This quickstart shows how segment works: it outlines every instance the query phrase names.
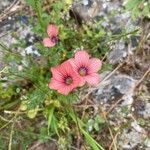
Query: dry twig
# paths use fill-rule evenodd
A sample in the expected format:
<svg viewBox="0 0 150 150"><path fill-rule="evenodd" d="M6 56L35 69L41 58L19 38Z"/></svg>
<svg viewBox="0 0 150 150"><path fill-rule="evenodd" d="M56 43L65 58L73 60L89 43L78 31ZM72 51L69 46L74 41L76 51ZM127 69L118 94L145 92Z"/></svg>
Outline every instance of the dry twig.
<svg viewBox="0 0 150 150"><path fill-rule="evenodd" d="M15 12L23 6L19 6L20 0L14 0L12 4L3 11L0 15L0 23L2 21Z"/></svg>
<svg viewBox="0 0 150 150"><path fill-rule="evenodd" d="M119 132L117 132L109 148L109 150L111 150L113 145L113 143L115 143L117 139L117 137L119 134Z"/></svg>
<svg viewBox="0 0 150 150"><path fill-rule="evenodd" d="M137 88L141 83L141 81L142 83L145 78L150 72L150 66L148 69L141 78L136 85Z"/></svg>
<svg viewBox="0 0 150 150"><path fill-rule="evenodd" d="M112 106L106 113L107 116L117 105L118 104L122 101L122 98L121 98L116 102L112 105Z"/></svg>
<svg viewBox="0 0 150 150"><path fill-rule="evenodd" d="M112 142L114 146L114 150L117 150L117 147L114 139L115 139L112 132L111 127L110 129L109 124L106 116L106 112L105 112L101 109L103 117L106 123L110 133L111 139L112 137Z"/></svg>

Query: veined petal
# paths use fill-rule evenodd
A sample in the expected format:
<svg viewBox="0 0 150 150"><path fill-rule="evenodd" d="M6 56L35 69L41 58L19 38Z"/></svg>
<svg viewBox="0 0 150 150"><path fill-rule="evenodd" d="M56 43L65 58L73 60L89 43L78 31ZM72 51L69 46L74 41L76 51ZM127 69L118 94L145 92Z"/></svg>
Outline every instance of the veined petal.
<svg viewBox="0 0 150 150"><path fill-rule="evenodd" d="M61 73L65 75L69 75L73 76L77 74L76 73L73 69L71 64L68 60L64 62L61 64Z"/></svg>
<svg viewBox="0 0 150 150"><path fill-rule="evenodd" d="M89 61L89 57L90 57L88 53L85 51L80 51L82 50L78 51L75 53L75 61L77 66L79 67L83 66L87 66Z"/></svg>
<svg viewBox="0 0 150 150"><path fill-rule="evenodd" d="M64 77L62 73L60 71L60 64L59 66L53 67L51 69L52 74L54 79L56 79L58 81L63 82L63 77Z"/></svg>
<svg viewBox="0 0 150 150"><path fill-rule="evenodd" d="M98 72L101 68L102 64L103 63L99 60L101 59L93 58L92 58L89 60L89 64L88 69L89 67L88 72L89 74Z"/></svg>
<svg viewBox="0 0 150 150"><path fill-rule="evenodd" d="M63 82L61 82L57 80L56 80L53 78L52 78L49 84L49 88L57 90L63 88L64 86Z"/></svg>
<svg viewBox="0 0 150 150"><path fill-rule="evenodd" d="M70 58L68 61L69 61L74 71L78 72L78 69L81 67L78 67L76 63L74 58Z"/></svg>
<svg viewBox="0 0 150 150"><path fill-rule="evenodd" d="M100 81L100 75L96 73L92 73L94 74L89 75L85 77L84 77L87 82L91 85L97 85Z"/></svg>
<svg viewBox="0 0 150 150"><path fill-rule="evenodd" d="M51 47L55 46L56 43L52 42L50 38L44 38L43 43L45 47Z"/></svg>
<svg viewBox="0 0 150 150"><path fill-rule="evenodd" d="M54 36L54 37L58 35L58 27L57 26L53 24L49 24L47 28L47 32L49 36L50 37Z"/></svg>
<svg viewBox="0 0 150 150"><path fill-rule="evenodd" d="M86 83L85 82L82 77L81 77L77 74L76 73L73 77L73 84L74 88L79 87L77 86L82 86Z"/></svg>
<svg viewBox="0 0 150 150"><path fill-rule="evenodd" d="M66 86L64 87L59 89L58 92L64 95L68 95L73 89L72 90L71 86Z"/></svg>

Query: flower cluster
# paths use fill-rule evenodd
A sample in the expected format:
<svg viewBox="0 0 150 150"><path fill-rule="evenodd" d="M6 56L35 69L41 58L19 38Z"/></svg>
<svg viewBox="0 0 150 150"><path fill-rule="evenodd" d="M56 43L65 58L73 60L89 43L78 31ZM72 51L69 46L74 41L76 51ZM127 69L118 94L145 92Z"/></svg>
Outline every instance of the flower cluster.
<svg viewBox="0 0 150 150"><path fill-rule="evenodd" d="M57 44L58 40L58 27L57 26L53 24L49 24L47 28L47 33L49 37L44 38L43 43L45 47L50 47L48 48L55 46Z"/></svg>
<svg viewBox="0 0 150 150"><path fill-rule="evenodd" d="M52 76L51 82L49 84L49 88L56 90L60 93L66 95L67 95L74 89L79 86L83 86L86 82L91 85L95 85L99 83L100 81L100 77L98 73L96 73L100 70L102 63L99 59L95 58L90 58L90 56L87 52L83 50L80 50L76 52L74 58L72 58L55 67L53 67L51 68ZM56 25L50 24L47 28L48 38L44 38L43 43L45 47L52 47L56 45L58 41L58 29Z"/></svg>
<svg viewBox="0 0 150 150"><path fill-rule="evenodd" d="M55 67L53 67L51 68L52 74L52 78L50 83L49 84L49 88L57 90L58 92L62 94L67 95L74 89L79 86L83 86L86 82L90 84L91 85L95 85L99 83L100 81L100 77L98 73L97 73L98 71L101 67L102 63L99 59L95 58L90 58L89 54L86 51L80 50L75 53L75 57L70 59Z"/></svg>

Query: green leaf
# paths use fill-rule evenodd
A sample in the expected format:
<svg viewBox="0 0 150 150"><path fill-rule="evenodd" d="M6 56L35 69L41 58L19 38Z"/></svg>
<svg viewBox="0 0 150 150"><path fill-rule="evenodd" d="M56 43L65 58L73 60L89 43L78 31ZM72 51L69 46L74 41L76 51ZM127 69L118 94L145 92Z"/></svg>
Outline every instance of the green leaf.
<svg viewBox="0 0 150 150"><path fill-rule="evenodd" d="M54 113L54 107L50 108L50 110L48 112L48 135L51 134L49 133L52 120Z"/></svg>
<svg viewBox="0 0 150 150"><path fill-rule="evenodd" d="M54 132L59 136L58 127L58 121L56 117L55 116L54 114L51 122L51 126L53 130L54 128Z"/></svg>
<svg viewBox="0 0 150 150"><path fill-rule="evenodd" d="M92 138L90 134L83 129L81 127L81 131L84 135L86 139L88 144L94 149L92 150L103 150L105 149L96 142L98 141L96 141Z"/></svg>
<svg viewBox="0 0 150 150"><path fill-rule="evenodd" d="M77 125L77 127L78 125L81 131L84 135L88 143L93 149L94 150L104 150L104 148L102 146L97 143L97 141L96 141L90 136L88 132L87 132L82 128L84 124L76 115L73 109L72 108L68 109L69 110L69 114L73 120Z"/></svg>
<svg viewBox="0 0 150 150"><path fill-rule="evenodd" d="M130 10L134 8L138 7L138 6L141 2L141 0L128 0L126 4L125 5L126 9Z"/></svg>
<svg viewBox="0 0 150 150"><path fill-rule="evenodd" d="M26 3L31 6L34 7L34 1L32 0L26 0Z"/></svg>
<svg viewBox="0 0 150 150"><path fill-rule="evenodd" d="M37 90L31 91L32 92L28 94L28 101L29 101L28 105L28 109L32 109L37 107L37 105L41 105L45 99L46 94L44 93L45 92L40 89L35 89Z"/></svg>

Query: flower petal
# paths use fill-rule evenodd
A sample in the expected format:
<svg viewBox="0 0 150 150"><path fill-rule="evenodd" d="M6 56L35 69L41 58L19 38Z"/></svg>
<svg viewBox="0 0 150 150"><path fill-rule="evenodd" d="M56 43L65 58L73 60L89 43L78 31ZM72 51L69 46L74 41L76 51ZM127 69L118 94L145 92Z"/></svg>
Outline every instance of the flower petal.
<svg viewBox="0 0 150 150"><path fill-rule="evenodd" d="M47 32L49 36L49 37L53 37L54 35L54 37L58 35L58 27L57 26L53 24L49 24L47 28Z"/></svg>
<svg viewBox="0 0 150 150"><path fill-rule="evenodd" d="M71 58L67 61L69 61L74 71L76 71L78 74L78 68L79 70L80 66L78 67L74 58Z"/></svg>
<svg viewBox="0 0 150 150"><path fill-rule="evenodd" d="M82 86L86 83L85 82L82 77L77 74L76 73L73 77L73 86L72 84L73 88L75 88L79 86L81 87Z"/></svg>
<svg viewBox="0 0 150 150"><path fill-rule="evenodd" d="M100 81L100 75L96 73L93 73L93 74L86 76L85 79L89 84L93 85L97 85Z"/></svg>
<svg viewBox="0 0 150 150"><path fill-rule="evenodd" d="M91 58L89 61L89 67L88 65L89 70L88 68L89 71L88 72L89 74L98 72L101 68L102 64L102 63L99 59L95 58Z"/></svg>
<svg viewBox="0 0 150 150"><path fill-rule="evenodd" d="M66 60L68 61L63 62L61 65L60 72L65 75L72 76L76 75L76 73L73 69L71 64L70 61Z"/></svg>
<svg viewBox="0 0 150 150"><path fill-rule="evenodd" d="M44 38L43 43L45 47L51 47L55 46L55 43L50 40L52 39L48 38Z"/></svg>
<svg viewBox="0 0 150 150"><path fill-rule="evenodd" d="M57 90L63 88L64 86L63 82L58 81L53 78L52 78L49 84L49 88Z"/></svg>
<svg viewBox="0 0 150 150"><path fill-rule="evenodd" d="M66 86L64 87L59 89L58 92L64 95L68 95L73 89L72 90L71 86Z"/></svg>
<svg viewBox="0 0 150 150"><path fill-rule="evenodd" d="M88 53L85 51L80 51L82 50L78 51L75 53L75 61L77 66L79 67L83 66L87 66L89 61L89 57L90 57Z"/></svg>
<svg viewBox="0 0 150 150"><path fill-rule="evenodd" d="M80 82L78 86L80 87L84 85L86 82L82 77L82 81L81 79Z"/></svg>
<svg viewBox="0 0 150 150"><path fill-rule="evenodd" d="M51 69L52 74L54 79L58 81L63 82L63 77L64 77L62 73L60 71L60 64L59 66L53 67Z"/></svg>

